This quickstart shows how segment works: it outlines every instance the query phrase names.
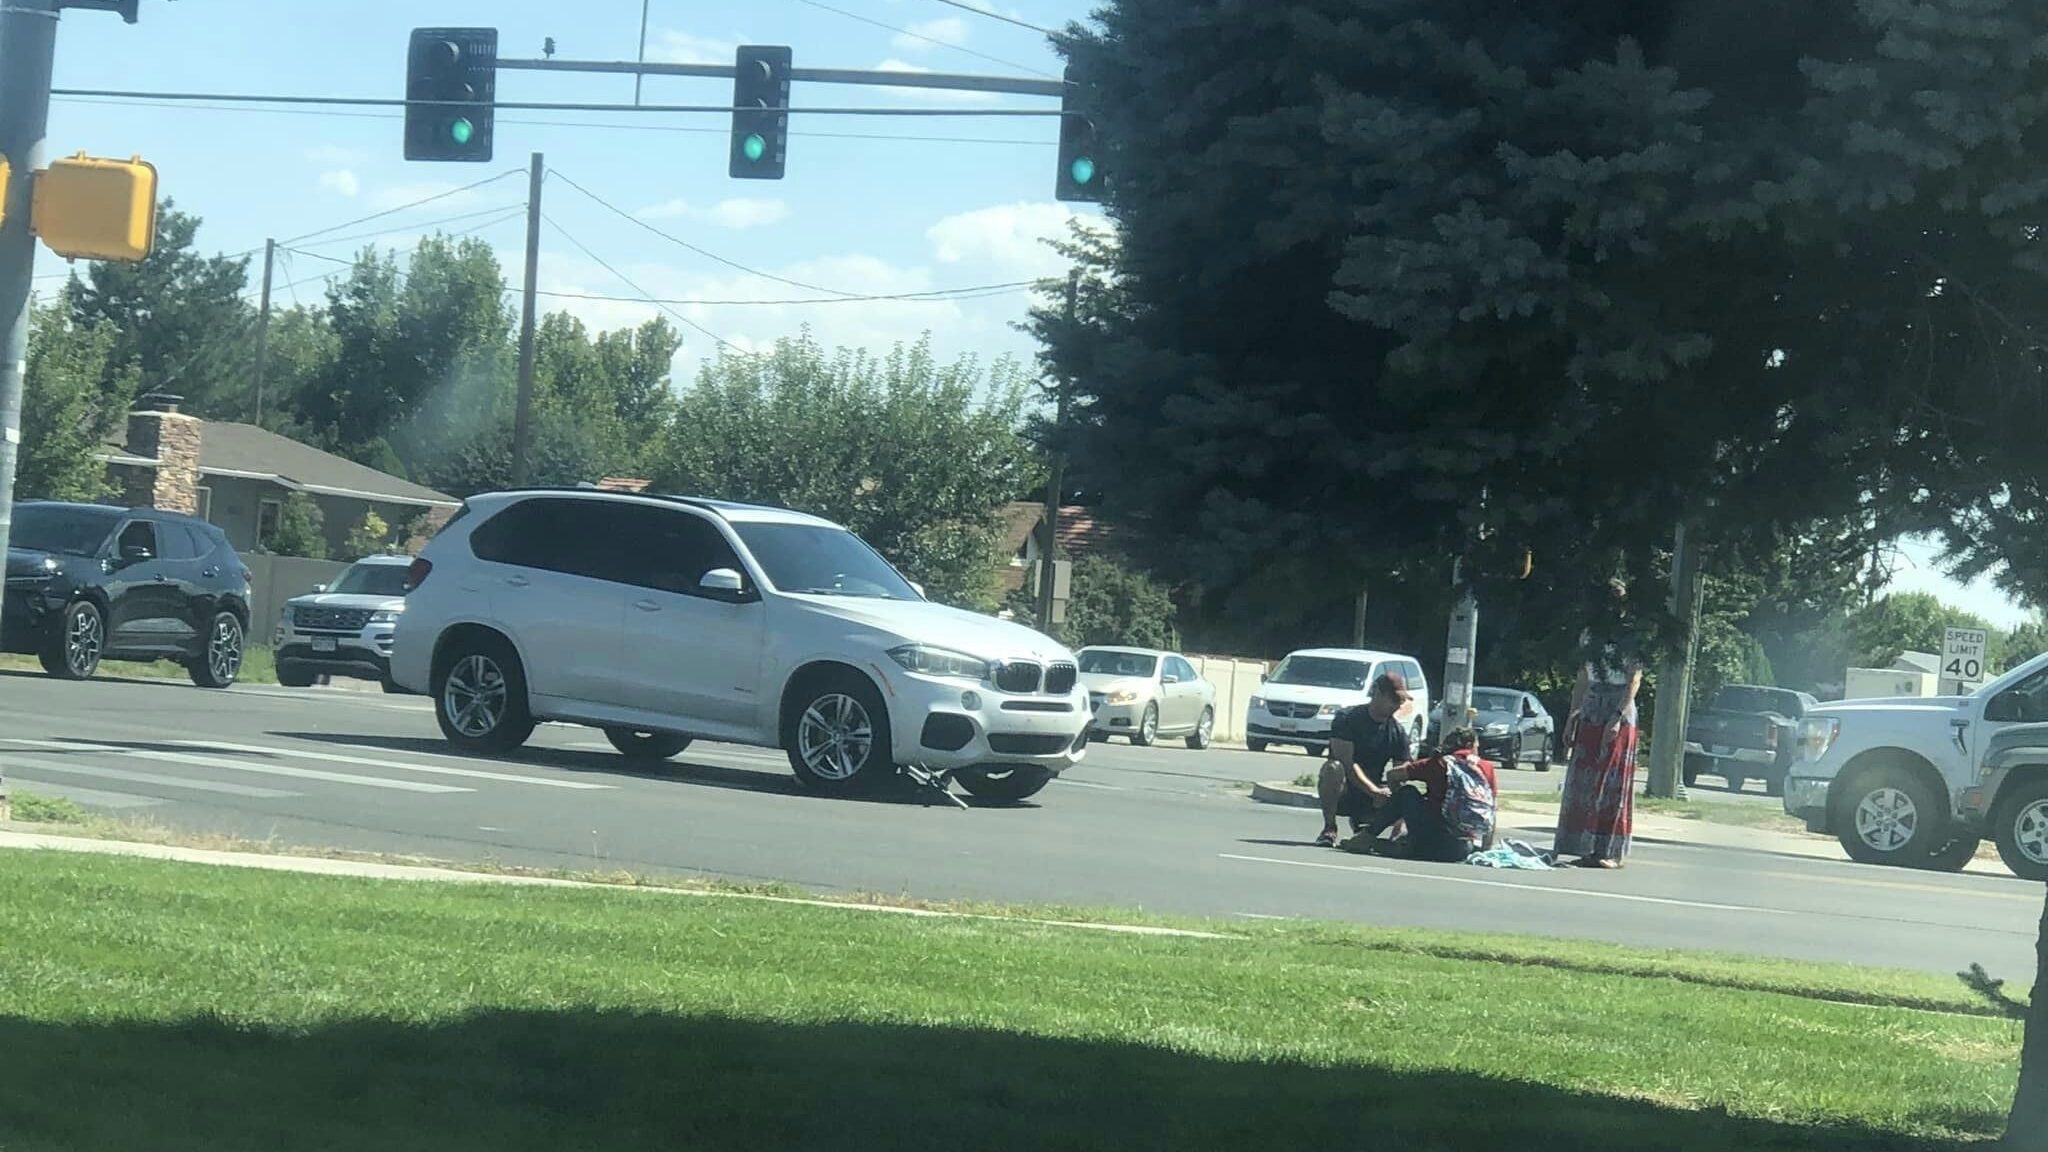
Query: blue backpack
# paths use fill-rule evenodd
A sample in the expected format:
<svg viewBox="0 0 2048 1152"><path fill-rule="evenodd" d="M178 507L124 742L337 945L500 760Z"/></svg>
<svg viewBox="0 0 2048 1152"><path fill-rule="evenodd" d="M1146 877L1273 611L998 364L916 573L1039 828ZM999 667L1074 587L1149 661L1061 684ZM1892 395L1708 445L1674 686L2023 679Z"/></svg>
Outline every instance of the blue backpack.
<svg viewBox="0 0 2048 1152"><path fill-rule="evenodd" d="M1475 845L1482 845L1495 827L1496 797L1469 751L1445 756L1446 784L1442 813L1446 829L1453 837Z"/></svg>

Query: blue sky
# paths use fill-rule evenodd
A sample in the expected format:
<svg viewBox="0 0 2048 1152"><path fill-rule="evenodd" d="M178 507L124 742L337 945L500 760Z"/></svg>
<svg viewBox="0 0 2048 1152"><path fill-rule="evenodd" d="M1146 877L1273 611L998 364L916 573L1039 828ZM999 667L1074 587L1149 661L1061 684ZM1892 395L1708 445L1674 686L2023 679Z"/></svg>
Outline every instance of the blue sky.
<svg viewBox="0 0 2048 1152"><path fill-rule="evenodd" d="M1076 209L1052 199L1057 124L1053 118L797 118L784 181L735 181L726 176L726 116L506 111L500 115L491 165L405 163L397 110L357 108L310 113L56 99L51 110L50 153L141 154L158 165L165 192L206 220L200 239L209 251L259 250L266 237L291 242L278 267L278 300L315 302L342 261L366 243L404 247L433 229L477 230L515 270L522 240L523 170L531 151L545 152L548 166L638 220L702 251L661 238L555 179L546 188L540 288L555 293L708 301L779 301L838 293L888 295L1005 284L1063 272L1041 238L1062 233ZM497 26L505 57L537 57L552 36L560 59L631 60L638 49L642 0L144 0L137 26L106 13L68 12L58 38L57 87L402 97L408 31L430 24ZM791 44L797 66L1056 76L1062 64L1038 33L933 0L651 0L649 59L730 64L737 43ZM1032 345L1011 329L1030 297L1011 290L970 299L809 304L699 303L673 306L689 326L678 367L684 378L723 340L751 349L809 323L824 342L882 349L930 330L939 353L1028 358ZM794 103L912 108L1050 108L1049 100L799 85ZM1965 588L1941 575L1929 547L1910 544L1895 586L1933 591L2006 627L2026 614L1984 582ZM500 100L630 102L631 78L501 72ZM1085 17L1092 0L962 0L1043 28ZM730 98L730 81L650 78L642 94L649 103L722 104ZM638 323L658 310L636 302L543 298L601 328ZM334 227L516 169L520 174L355 227ZM38 273L59 273L63 265L43 252Z"/></svg>

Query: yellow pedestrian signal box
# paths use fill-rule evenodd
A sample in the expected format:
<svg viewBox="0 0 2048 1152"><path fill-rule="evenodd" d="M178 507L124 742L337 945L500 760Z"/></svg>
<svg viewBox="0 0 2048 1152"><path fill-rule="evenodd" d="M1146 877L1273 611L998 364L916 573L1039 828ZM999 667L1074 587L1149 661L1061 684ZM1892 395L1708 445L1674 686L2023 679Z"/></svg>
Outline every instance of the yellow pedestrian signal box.
<svg viewBox="0 0 2048 1152"><path fill-rule="evenodd" d="M67 258L128 262L142 261L152 252L156 236L158 176L154 166L138 157L124 160L93 158L82 153L55 161L35 175L32 199L31 230L54 252Z"/></svg>

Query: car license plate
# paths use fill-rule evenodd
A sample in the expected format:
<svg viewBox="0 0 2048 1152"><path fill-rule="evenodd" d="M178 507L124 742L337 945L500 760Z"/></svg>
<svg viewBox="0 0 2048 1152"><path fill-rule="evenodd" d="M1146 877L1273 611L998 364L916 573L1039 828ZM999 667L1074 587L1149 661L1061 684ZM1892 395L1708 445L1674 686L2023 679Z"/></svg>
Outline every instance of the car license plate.
<svg viewBox="0 0 2048 1152"><path fill-rule="evenodd" d="M1277 722L1278 730L1285 732L1291 732L1296 731L1298 726L1294 721L1288 720L1281 720Z"/></svg>
<svg viewBox="0 0 2048 1152"><path fill-rule="evenodd" d="M314 637L311 641L311 649L316 652L334 652L336 648L336 640L332 637Z"/></svg>

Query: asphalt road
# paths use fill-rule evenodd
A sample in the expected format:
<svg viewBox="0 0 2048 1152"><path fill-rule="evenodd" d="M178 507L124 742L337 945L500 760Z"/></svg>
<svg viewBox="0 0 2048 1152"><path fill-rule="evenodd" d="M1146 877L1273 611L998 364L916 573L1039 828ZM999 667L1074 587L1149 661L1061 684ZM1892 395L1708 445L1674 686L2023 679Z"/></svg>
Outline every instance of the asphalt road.
<svg viewBox="0 0 2048 1152"><path fill-rule="evenodd" d="M422 700L351 692L243 687L219 694L169 682L60 683L32 674L0 673L0 769L12 785L186 830L318 846L511 864L784 881L815 890L1125 907L1224 917L1345 919L1404 926L1513 932L1660 947L1697 948L1954 972L1980 961L1996 974L2030 973L2042 888L2005 877L1908 873L1770 853L1642 843L1623 873L1508 873L1352 857L1311 847L1317 814L1252 803L1246 782L1290 778L1316 764L1302 754L1096 744L1084 764L1026 806L965 811L908 800L835 801L801 793L778 752L701 744L662 768L635 772L592 730L545 726L522 757L498 762L451 755ZM1552 792L1562 774L1506 773L1508 788ZM1774 804L1755 793L1725 802Z"/></svg>

